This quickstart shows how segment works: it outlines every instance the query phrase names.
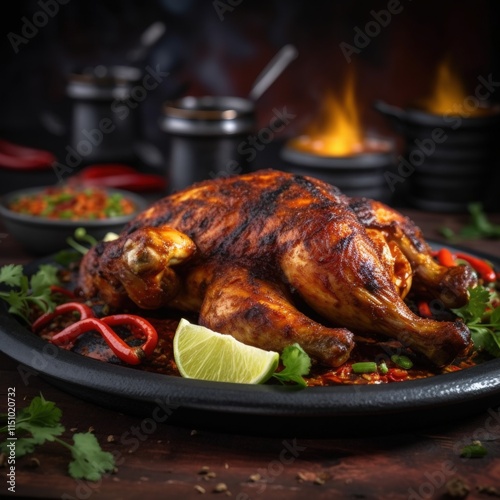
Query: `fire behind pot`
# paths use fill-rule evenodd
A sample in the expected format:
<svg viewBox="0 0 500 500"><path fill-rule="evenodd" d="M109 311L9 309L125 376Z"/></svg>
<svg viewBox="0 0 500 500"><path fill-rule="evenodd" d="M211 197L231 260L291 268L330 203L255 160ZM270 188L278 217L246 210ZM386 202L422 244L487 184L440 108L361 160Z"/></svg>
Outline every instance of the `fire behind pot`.
<svg viewBox="0 0 500 500"><path fill-rule="evenodd" d="M499 167L499 153L498 138L500 130L500 108L490 106L485 97L487 89L477 85L475 93L467 94L457 74L447 59L437 69L434 85L430 95L417 101L414 107L403 109L378 100L374 107L391 120L397 130L405 139L404 166L392 179L394 189L401 188L412 205L425 210L448 212L466 212L469 204L473 202L483 202L488 206L489 200L493 198L490 187Z"/></svg>
<svg viewBox="0 0 500 500"><path fill-rule="evenodd" d="M321 179L340 188L342 192L351 197L364 196L388 202L391 196L390 190L385 178L386 174L394 169L395 159L394 144L386 139L366 137L358 111L353 76L350 72L345 83L343 94L340 98L328 93L322 105L322 114L308 128L303 134L288 141L280 154L287 163L286 168L291 172L303 175L310 175Z"/></svg>

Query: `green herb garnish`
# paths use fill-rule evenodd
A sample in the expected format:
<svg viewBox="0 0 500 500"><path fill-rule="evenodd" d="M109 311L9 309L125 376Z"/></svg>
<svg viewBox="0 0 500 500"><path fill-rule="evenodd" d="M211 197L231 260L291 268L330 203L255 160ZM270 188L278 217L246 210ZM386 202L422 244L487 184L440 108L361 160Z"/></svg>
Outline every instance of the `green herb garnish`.
<svg viewBox="0 0 500 500"><path fill-rule="evenodd" d="M500 225L494 224L490 221L484 211L481 203L472 203L468 205L468 210L470 214L470 223L465 226L456 234L451 228L443 227L440 231L443 236L450 240L471 239L475 239L484 238L488 239L500 238Z"/></svg>
<svg viewBox="0 0 500 500"><path fill-rule="evenodd" d="M487 449L482 445L480 441L473 441L471 444L463 447L460 453L460 456L466 458L479 458L484 457L487 453Z"/></svg>
<svg viewBox="0 0 500 500"><path fill-rule="evenodd" d="M309 373L311 365L311 360L307 353L301 348L299 344L296 343L286 347L281 354L281 359L284 367L281 371L273 373L273 377L277 379L281 382L294 382L302 387L306 387L308 385L302 376Z"/></svg>
<svg viewBox="0 0 500 500"><path fill-rule="evenodd" d="M485 351L495 357L500 357L500 307L494 307L493 302L499 292L494 292L483 286L479 285L474 288L469 288L470 298L468 304L460 308L451 310L463 320L470 330L475 349L479 351Z"/></svg>
<svg viewBox="0 0 500 500"><path fill-rule="evenodd" d="M67 448L71 453L72 459L69 464L68 469L70 476L76 479L83 479L91 481L99 481L104 473L112 471L115 467L115 461L112 454L102 450L95 436L89 432L85 433L77 433L73 435L73 445L59 438L65 430L60 421L63 412L52 402L46 400L41 395L34 398L28 407L23 408L17 413L14 430L11 425L6 425L0 428L0 433L7 433L7 439L0 444L0 451L7 454L10 452L10 446L15 442L15 457L19 458L34 451L36 446L42 445L46 442L55 442ZM7 414L0 414L0 420L7 422Z"/></svg>
<svg viewBox="0 0 500 500"><path fill-rule="evenodd" d="M82 244L83 243L91 246L95 246L98 242L92 235L88 234L84 227L79 227L75 229L73 237L68 237L66 241L67 241L68 245L81 254L84 255L89 251L89 247Z"/></svg>
<svg viewBox="0 0 500 500"><path fill-rule="evenodd" d="M58 270L55 266L48 264L43 264L39 266L39 270L34 274L30 278L24 274L24 269L22 265L16 265L11 264L0 267L0 284L3 284L10 288L8 291L0 291L0 298L9 304L8 312L19 316L29 323L29 315L31 306L38 306L42 312L47 312L53 310L56 305L51 296L51 286L59 283L57 275Z"/></svg>

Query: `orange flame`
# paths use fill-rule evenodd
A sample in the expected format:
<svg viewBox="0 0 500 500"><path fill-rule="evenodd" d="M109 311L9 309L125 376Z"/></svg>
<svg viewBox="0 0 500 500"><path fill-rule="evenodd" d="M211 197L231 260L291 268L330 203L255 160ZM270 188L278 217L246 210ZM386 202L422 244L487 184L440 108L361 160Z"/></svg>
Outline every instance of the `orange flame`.
<svg viewBox="0 0 500 500"><path fill-rule="evenodd" d="M358 153L363 150L363 134L356 102L354 77L351 72L347 78L343 93L343 98L340 100L330 93L326 97L323 109L318 121L310 126L308 131L303 135L293 140L291 146L298 150L324 156L346 156Z"/></svg>
<svg viewBox="0 0 500 500"><path fill-rule="evenodd" d="M453 68L449 59L445 59L438 67L431 95L427 98L421 101L421 106L427 111L434 114L461 114L463 109L464 101L467 96L463 85L458 74Z"/></svg>

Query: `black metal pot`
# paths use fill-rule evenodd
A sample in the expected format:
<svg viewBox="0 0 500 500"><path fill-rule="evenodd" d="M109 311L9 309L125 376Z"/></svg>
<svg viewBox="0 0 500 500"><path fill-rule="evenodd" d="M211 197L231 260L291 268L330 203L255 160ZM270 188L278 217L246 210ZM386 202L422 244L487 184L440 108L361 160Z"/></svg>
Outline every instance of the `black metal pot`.
<svg viewBox="0 0 500 500"><path fill-rule="evenodd" d="M73 102L71 144L68 152L72 157L74 163L85 164L96 162L133 161L135 157L134 145L140 137L140 124L139 103L146 97L147 89L141 85L142 71L138 68L126 66L98 66L74 72L69 75L66 92Z"/></svg>
<svg viewBox="0 0 500 500"><path fill-rule="evenodd" d="M486 109L479 116L437 115L414 109L402 109L377 100L375 108L390 119L398 132L402 134L405 140L404 158L399 158L396 172L392 178L393 182L392 187L401 191L411 204L424 210L450 212L465 212L469 203L481 201L489 206L496 197L490 186L498 168L499 158L498 135L500 131L500 110L494 108Z"/></svg>
<svg viewBox="0 0 500 500"><path fill-rule="evenodd" d="M226 97L208 96L198 97L188 96L172 102L166 103L160 125L161 129L167 133L168 162L167 173L168 191L173 192L186 187L197 181L249 172L250 163L244 153L245 139L255 128L255 106L251 100L238 97Z"/></svg>
<svg viewBox="0 0 500 500"><path fill-rule="evenodd" d="M393 171L395 158L393 145L390 141L378 139L371 139L366 142L372 146L367 152L340 157L332 156L323 156L298 150L293 147L293 141L286 144L281 153L281 158L287 162L286 169L293 173L312 176L318 178L338 187L345 194L352 197L367 197L386 202L390 200L391 194L385 179L386 172Z"/></svg>

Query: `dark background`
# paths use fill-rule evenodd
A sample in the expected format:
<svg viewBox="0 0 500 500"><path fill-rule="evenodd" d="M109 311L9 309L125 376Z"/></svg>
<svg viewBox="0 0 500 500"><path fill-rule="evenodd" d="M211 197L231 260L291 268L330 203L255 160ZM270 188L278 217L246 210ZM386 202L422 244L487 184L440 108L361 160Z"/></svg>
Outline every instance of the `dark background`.
<svg viewBox="0 0 500 500"><path fill-rule="evenodd" d="M141 68L159 66L170 74L141 104L142 138L160 147L164 137L158 126L162 104L167 100L186 95L227 95L246 96L259 72L284 44L293 43L300 54L257 103L259 127L268 124L274 108L285 108L298 116L280 135L293 136L301 132L316 114L326 90L341 88L349 68L356 72L356 92L363 123L367 132L400 140L392 127L373 107L373 100L380 99L404 107L425 95L431 86L437 64L445 57L450 57L461 75L467 92L473 93L478 77L491 74L494 81L500 80L499 54L500 44L500 4L492 0L400 0L402 12L392 16L391 22L348 63L340 48L342 42L353 44L356 26L362 30L373 18L371 12L387 9L389 1L303 0L241 0L169 0L108 0L97 2L73 0L58 6L58 12L25 43L19 45L16 54L9 38L13 33L21 35L25 16L30 21L45 1L12 1L9 13L3 12L2 25L0 97L0 136L60 152L68 142L71 106L65 91L68 74L78 67L100 64L130 64L129 54L138 46L141 33L155 21L165 22L165 33L144 57L134 63ZM500 101L500 91L492 94L492 102ZM158 163L149 167L162 168Z"/></svg>

